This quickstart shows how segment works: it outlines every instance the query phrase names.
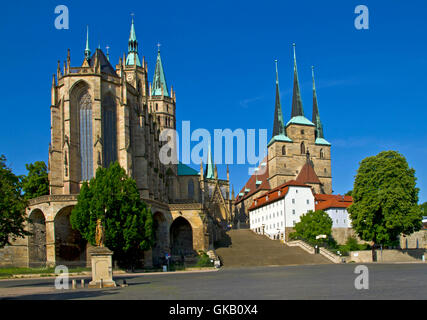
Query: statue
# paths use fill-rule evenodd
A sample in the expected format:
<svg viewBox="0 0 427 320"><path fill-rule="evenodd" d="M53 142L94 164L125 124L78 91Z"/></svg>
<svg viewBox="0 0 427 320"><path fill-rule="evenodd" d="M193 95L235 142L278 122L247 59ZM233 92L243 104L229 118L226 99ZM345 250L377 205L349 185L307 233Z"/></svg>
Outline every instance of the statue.
<svg viewBox="0 0 427 320"><path fill-rule="evenodd" d="M96 245L100 247L104 247L105 236L105 232L101 219L97 219L97 224L96 228L95 239Z"/></svg>

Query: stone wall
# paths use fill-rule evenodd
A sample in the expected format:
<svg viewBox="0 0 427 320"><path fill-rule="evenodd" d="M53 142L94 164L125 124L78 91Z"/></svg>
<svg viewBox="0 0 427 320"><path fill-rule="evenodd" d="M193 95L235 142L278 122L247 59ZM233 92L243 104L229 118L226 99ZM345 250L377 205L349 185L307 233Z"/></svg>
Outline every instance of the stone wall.
<svg viewBox="0 0 427 320"><path fill-rule="evenodd" d="M383 250L375 250L377 261L375 261L380 263L403 262L422 262L422 257L425 253L425 249L411 249L407 250L391 249L385 249ZM369 263L373 262L372 257L372 250L365 250L363 251L351 251L350 256L346 258L346 262L365 263Z"/></svg>

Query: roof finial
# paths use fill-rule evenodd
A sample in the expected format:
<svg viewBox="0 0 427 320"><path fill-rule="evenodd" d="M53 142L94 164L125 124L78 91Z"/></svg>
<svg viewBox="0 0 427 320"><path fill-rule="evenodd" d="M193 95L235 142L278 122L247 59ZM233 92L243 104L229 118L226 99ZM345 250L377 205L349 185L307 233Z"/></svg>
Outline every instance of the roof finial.
<svg viewBox="0 0 427 320"><path fill-rule="evenodd" d="M160 48L161 44L159 43L157 43L158 50L158 54L160 52Z"/></svg>
<svg viewBox="0 0 427 320"><path fill-rule="evenodd" d="M293 47L294 61L294 68L296 68L296 45L297 44L293 43Z"/></svg>
<svg viewBox="0 0 427 320"><path fill-rule="evenodd" d="M110 48L107 44L106 48L107 56L108 62L109 60L109 48Z"/></svg>
<svg viewBox="0 0 427 320"><path fill-rule="evenodd" d="M278 84L278 61L276 58L275 62L276 72L276 84Z"/></svg>

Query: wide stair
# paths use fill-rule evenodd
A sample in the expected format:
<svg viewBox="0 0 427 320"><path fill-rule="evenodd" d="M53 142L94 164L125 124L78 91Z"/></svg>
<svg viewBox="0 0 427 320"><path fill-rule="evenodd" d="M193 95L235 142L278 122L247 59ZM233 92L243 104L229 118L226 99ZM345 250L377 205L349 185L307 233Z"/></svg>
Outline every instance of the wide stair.
<svg viewBox="0 0 427 320"><path fill-rule="evenodd" d="M298 247L290 247L282 243L278 240L271 240L265 236L255 234L250 229L243 229L239 230L231 230L227 232L227 236L216 244L216 253L220 258L221 262L224 267L259 266L286 265L321 264L328 264L330 261L318 254L310 254Z"/></svg>

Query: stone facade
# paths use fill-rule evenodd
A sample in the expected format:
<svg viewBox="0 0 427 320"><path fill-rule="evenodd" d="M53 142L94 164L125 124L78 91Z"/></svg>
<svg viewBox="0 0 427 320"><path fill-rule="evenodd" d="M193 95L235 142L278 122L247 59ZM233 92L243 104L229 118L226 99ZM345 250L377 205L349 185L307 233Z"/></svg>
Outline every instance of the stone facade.
<svg viewBox="0 0 427 320"><path fill-rule="evenodd" d="M98 48L91 57L88 43L80 66L71 67L70 50L62 71L59 62L56 74L53 78L51 92L51 139L48 162L50 195L31 200L26 212L35 221L27 227L35 232L34 236L16 240L13 245L0 250L1 265L31 266L36 265L76 264L87 265L90 261L90 248L77 231L72 230L69 217L83 182L95 176L96 169L116 161L122 166L128 175L134 179L142 199L151 207L155 223L156 242L152 250L146 252L142 258L146 266L160 264L166 253L179 252L187 254L209 249L222 233L222 229L231 219L233 205L229 190L229 180L204 176L202 167L199 172L176 161L164 165L160 160L160 150L168 142L160 139L164 129L176 129L176 95L172 88L167 88L159 51L153 81L155 88L148 81L148 68L145 58L139 61L134 25L132 21L128 56L121 59L114 69L108 57ZM171 150L173 160L177 160L176 154ZM168 140L170 146L176 142Z"/></svg>

